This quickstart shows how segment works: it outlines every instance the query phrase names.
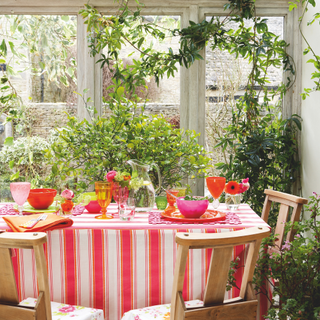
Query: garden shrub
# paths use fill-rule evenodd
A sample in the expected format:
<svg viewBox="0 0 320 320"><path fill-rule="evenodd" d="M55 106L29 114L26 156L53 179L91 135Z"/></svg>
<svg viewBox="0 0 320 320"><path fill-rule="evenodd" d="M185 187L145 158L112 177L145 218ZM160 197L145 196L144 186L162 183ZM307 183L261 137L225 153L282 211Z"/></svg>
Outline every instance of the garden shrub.
<svg viewBox="0 0 320 320"><path fill-rule="evenodd" d="M12 138L7 138L3 147L0 152L0 170L7 180L31 181L34 187L43 181L48 174L48 170L47 161L45 157L46 150L50 148L50 144L46 139L36 136L30 137L22 137L15 140Z"/></svg>
<svg viewBox="0 0 320 320"><path fill-rule="evenodd" d="M162 115L149 117L141 113L139 115L134 104L123 97L119 97L108 104L113 113L109 118L96 117L89 120L78 121L75 117L69 116L67 126L59 131L59 142L53 143L53 151L55 159L52 168L52 180L59 175L64 180L68 177L81 178L76 184L83 190L95 181L104 179L106 172L116 168L131 169L125 162L130 159L137 159L146 164L156 163L160 169L164 187L171 186L188 176L193 175L198 177L204 175L209 165L210 158L206 157L204 148L198 144L198 134L192 131L185 131L174 128ZM152 182L157 186L157 176L151 172ZM48 154L49 158L53 154Z"/></svg>

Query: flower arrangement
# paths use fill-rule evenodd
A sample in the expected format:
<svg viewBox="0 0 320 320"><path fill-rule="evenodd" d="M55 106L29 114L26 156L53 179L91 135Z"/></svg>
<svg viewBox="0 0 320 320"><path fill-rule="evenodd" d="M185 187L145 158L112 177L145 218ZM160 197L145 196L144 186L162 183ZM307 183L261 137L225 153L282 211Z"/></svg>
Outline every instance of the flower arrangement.
<svg viewBox="0 0 320 320"><path fill-rule="evenodd" d="M137 190L144 185L144 180L141 178L139 178L137 173L133 171L132 177L128 172L124 171L123 172L119 171L112 170L107 173L105 177L107 181L111 182L112 181L117 182L122 187L128 187L130 191L131 188L135 190Z"/></svg>
<svg viewBox="0 0 320 320"><path fill-rule="evenodd" d="M225 188L225 192L229 194L234 195L243 193L248 190L250 186L249 182L249 178L245 178L247 179L243 179L241 183L239 183L235 181L230 181L226 184Z"/></svg>
<svg viewBox="0 0 320 320"><path fill-rule="evenodd" d="M227 205L228 209L233 210L238 208L240 204L242 198L242 194L248 190L250 186L249 182L249 178L245 178L247 179L243 179L241 183L239 183L235 181L229 181L226 185L224 190L226 194L225 198L225 202Z"/></svg>
<svg viewBox="0 0 320 320"><path fill-rule="evenodd" d="M113 181L119 183L120 186L123 187L129 187L130 185L131 176L128 172L124 171L123 172L119 171L111 170L113 171L110 171L106 174L105 179L110 182Z"/></svg>

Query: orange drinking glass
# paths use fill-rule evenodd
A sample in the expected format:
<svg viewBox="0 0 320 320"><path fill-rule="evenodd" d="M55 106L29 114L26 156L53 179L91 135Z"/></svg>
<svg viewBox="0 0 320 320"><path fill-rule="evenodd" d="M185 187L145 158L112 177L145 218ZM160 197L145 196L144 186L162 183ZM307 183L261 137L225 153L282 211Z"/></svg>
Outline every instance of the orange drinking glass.
<svg viewBox="0 0 320 320"><path fill-rule="evenodd" d="M97 196L97 200L98 202L101 207L102 215L96 216L94 217L97 219L111 219L114 217L111 215L106 215L108 205L110 204L112 197L113 184L112 182L104 181L97 181L99 182L95 182L95 191Z"/></svg>
<svg viewBox="0 0 320 320"><path fill-rule="evenodd" d="M218 208L219 204L219 198L221 195L224 189L226 181L226 178L222 177L207 177L206 180L207 186L209 191L215 200L214 200L213 204L213 208L216 209Z"/></svg>
<svg viewBox="0 0 320 320"><path fill-rule="evenodd" d="M176 209L174 205L176 201L176 198L173 196L177 196L179 192L179 190L168 190L167 192L166 190L167 196L167 200L169 205L165 210L165 212L170 213L176 211Z"/></svg>

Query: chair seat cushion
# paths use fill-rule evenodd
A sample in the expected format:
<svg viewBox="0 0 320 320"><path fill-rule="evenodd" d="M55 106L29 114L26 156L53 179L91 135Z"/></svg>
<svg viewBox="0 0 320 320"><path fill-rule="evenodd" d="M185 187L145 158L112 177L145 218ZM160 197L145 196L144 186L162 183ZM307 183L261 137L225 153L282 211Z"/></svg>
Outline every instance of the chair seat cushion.
<svg viewBox="0 0 320 320"><path fill-rule="evenodd" d="M170 304L166 304L162 305L158 305L139 309L131 310L127 312L123 315L122 320L148 320L150 319L155 320L153 319L160 320L170 320ZM203 306L203 302L199 300L193 300L191 301L185 302L186 307L188 308L197 307L201 307Z"/></svg>
<svg viewBox="0 0 320 320"><path fill-rule="evenodd" d="M62 320L70 319L75 320L73 319L82 320L104 320L103 310L84 307L79 306L75 306L61 303L51 302L52 315L52 319L55 320L64 319ZM24 306L34 307L37 300L33 298L28 298L22 301L21 301L19 305Z"/></svg>

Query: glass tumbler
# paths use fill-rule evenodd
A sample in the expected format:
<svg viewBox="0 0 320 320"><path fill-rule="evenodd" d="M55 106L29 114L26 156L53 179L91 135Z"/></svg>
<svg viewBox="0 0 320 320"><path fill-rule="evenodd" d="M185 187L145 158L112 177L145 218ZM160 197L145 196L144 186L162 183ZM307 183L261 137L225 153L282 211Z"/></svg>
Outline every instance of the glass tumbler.
<svg viewBox="0 0 320 320"><path fill-rule="evenodd" d="M135 213L135 200L133 197L129 197L124 204L120 207L119 216L120 220L125 221L130 221L134 219Z"/></svg>

